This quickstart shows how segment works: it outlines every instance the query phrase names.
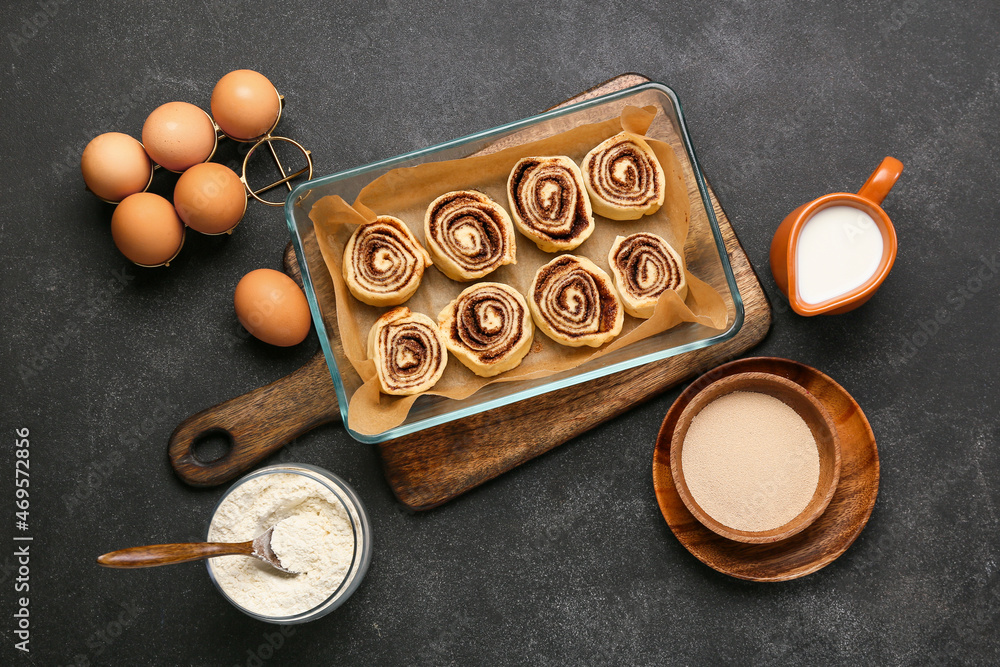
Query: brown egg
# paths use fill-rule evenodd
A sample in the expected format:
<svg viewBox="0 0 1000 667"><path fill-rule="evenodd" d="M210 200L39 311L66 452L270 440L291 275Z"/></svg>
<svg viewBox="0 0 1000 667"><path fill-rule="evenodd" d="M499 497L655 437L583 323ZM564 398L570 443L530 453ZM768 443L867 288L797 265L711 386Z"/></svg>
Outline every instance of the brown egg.
<svg viewBox="0 0 1000 667"><path fill-rule="evenodd" d="M116 203L131 195L142 191L147 187L152 175L152 164L141 143L129 135L116 132L110 132L99 135L89 142L83 152L81 159L81 170L87 187L99 198Z"/></svg>
<svg viewBox="0 0 1000 667"><path fill-rule="evenodd" d="M174 258L181 249L184 239L184 226L169 201L158 195L151 193L137 193L127 197L118 205L113 214L111 224L111 232L116 246L131 261L142 266L157 266L165 264Z"/></svg>
<svg viewBox="0 0 1000 667"><path fill-rule="evenodd" d="M191 228L206 234L221 234L229 231L237 225L244 215L247 204L247 195L244 185L235 172L223 165L215 163L204 163L193 166L182 174L174 188L174 204L181 219Z"/></svg>
<svg viewBox="0 0 1000 667"><path fill-rule="evenodd" d="M268 132L275 124L279 116L281 107L279 95L271 82L260 73L250 70L237 70L227 74L221 78L214 88L211 99L212 116L223 132L235 139L244 141L258 138Z"/></svg>
<svg viewBox="0 0 1000 667"><path fill-rule="evenodd" d="M148 154L156 163L171 171L182 172L192 166L206 161L214 153L217 138L216 131L211 119L206 112L194 105L186 102L172 102L161 105L147 117L142 130L143 143Z"/></svg>
<svg viewBox="0 0 1000 667"><path fill-rule="evenodd" d="M239 321L255 337L269 344L286 347L301 343L308 334L311 326L311 318L307 300L303 292L293 280L283 273L269 269L258 269L245 275L237 285L234 296L234 307Z"/></svg>

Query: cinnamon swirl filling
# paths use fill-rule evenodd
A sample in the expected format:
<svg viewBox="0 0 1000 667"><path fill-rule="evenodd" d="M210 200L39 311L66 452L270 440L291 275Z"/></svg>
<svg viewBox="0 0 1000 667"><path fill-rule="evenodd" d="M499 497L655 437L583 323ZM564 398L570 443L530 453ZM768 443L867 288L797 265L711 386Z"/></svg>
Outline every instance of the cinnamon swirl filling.
<svg viewBox="0 0 1000 667"><path fill-rule="evenodd" d="M430 254L436 266L449 277L455 280L466 281L482 278L501 266L515 263L515 246L513 226L510 217L504 209L485 194L475 191L467 190L447 193L433 201L426 212L424 226L425 237Z"/></svg>
<svg viewBox="0 0 1000 667"><path fill-rule="evenodd" d="M529 351L533 338L534 328L526 300L515 290L506 284L487 282L474 285L466 289L442 311L438 318L440 331L444 336L447 348L466 366L475 373L483 377L491 377L516 367Z"/></svg>
<svg viewBox="0 0 1000 667"><path fill-rule="evenodd" d="M508 197L514 223L520 232L533 241L545 252L555 252L574 249L584 242L594 230L593 214L580 169L570 158L563 156L549 157L526 157L517 162L508 179Z"/></svg>
<svg viewBox="0 0 1000 667"><path fill-rule="evenodd" d="M623 131L601 143L587 154L582 163L583 178L595 213L616 220L633 220L655 212L662 206L665 195L665 178L663 170L653 150L641 137Z"/></svg>
<svg viewBox="0 0 1000 667"><path fill-rule="evenodd" d="M346 244L343 261L344 280L352 294L362 302L375 306L396 305L404 302L415 292L421 281L425 267L430 266L431 259L410 230L401 220L391 216L378 216L375 221L358 227Z"/></svg>
<svg viewBox="0 0 1000 667"><path fill-rule="evenodd" d="M421 313L412 312L405 306L388 311L376 321L369 333L368 344L369 357L374 361L381 392L393 395L411 395L431 389L441 377L447 364L447 351L444 340L432 319Z"/></svg>
<svg viewBox="0 0 1000 667"><path fill-rule="evenodd" d="M620 333L623 323L623 310L608 275L587 258L563 254L539 269L531 285L529 306L536 325L551 338L561 344L574 347L586 345L598 347L610 340Z"/></svg>
<svg viewBox="0 0 1000 667"><path fill-rule="evenodd" d="M687 289L682 258L665 240L656 234L642 232L625 237L620 236L615 239L608 256L616 287L626 311L632 316L644 319L650 318L661 294L668 290L675 290L682 300L686 297Z"/></svg>

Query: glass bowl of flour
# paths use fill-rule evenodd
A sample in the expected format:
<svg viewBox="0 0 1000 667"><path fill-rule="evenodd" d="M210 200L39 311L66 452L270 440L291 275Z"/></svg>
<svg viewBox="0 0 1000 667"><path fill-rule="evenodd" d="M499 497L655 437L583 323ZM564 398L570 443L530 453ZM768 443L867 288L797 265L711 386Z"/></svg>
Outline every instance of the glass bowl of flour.
<svg viewBox="0 0 1000 667"><path fill-rule="evenodd" d="M209 576L222 595L241 611L258 620L279 624L298 624L324 616L343 604L358 587L368 569L372 551L371 525L364 507L355 492L340 478L326 470L308 464L279 464L265 467L244 476L229 489L214 509L206 539L217 542L240 542L250 540L273 526L272 547L284 566L297 574L281 572L256 558L248 556L226 556L206 560Z"/></svg>

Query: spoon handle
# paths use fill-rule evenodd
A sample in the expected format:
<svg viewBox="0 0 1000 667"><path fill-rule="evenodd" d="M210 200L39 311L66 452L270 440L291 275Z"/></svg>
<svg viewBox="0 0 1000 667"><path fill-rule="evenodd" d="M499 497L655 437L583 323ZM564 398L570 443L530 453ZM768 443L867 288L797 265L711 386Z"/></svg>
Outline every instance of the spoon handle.
<svg viewBox="0 0 1000 667"><path fill-rule="evenodd" d="M134 547L111 552L98 557L97 562L102 566L114 568L144 568L200 560L218 556L231 555L252 555L253 548L252 541L241 543L185 543L153 545Z"/></svg>

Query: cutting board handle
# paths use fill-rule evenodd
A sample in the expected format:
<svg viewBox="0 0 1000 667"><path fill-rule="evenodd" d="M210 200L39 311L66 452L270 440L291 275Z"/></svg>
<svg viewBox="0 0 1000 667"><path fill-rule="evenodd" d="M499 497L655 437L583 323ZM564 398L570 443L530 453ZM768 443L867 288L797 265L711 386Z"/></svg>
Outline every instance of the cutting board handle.
<svg viewBox="0 0 1000 667"><path fill-rule="evenodd" d="M319 425L340 419L340 412L331 376L321 352L296 371L270 384L202 411L184 420L170 436L168 454L174 470L187 483L196 486L212 486L231 480L303 433ZM194 447L199 440L214 434L228 436L233 441L230 449L223 457L205 463L195 456Z"/></svg>

